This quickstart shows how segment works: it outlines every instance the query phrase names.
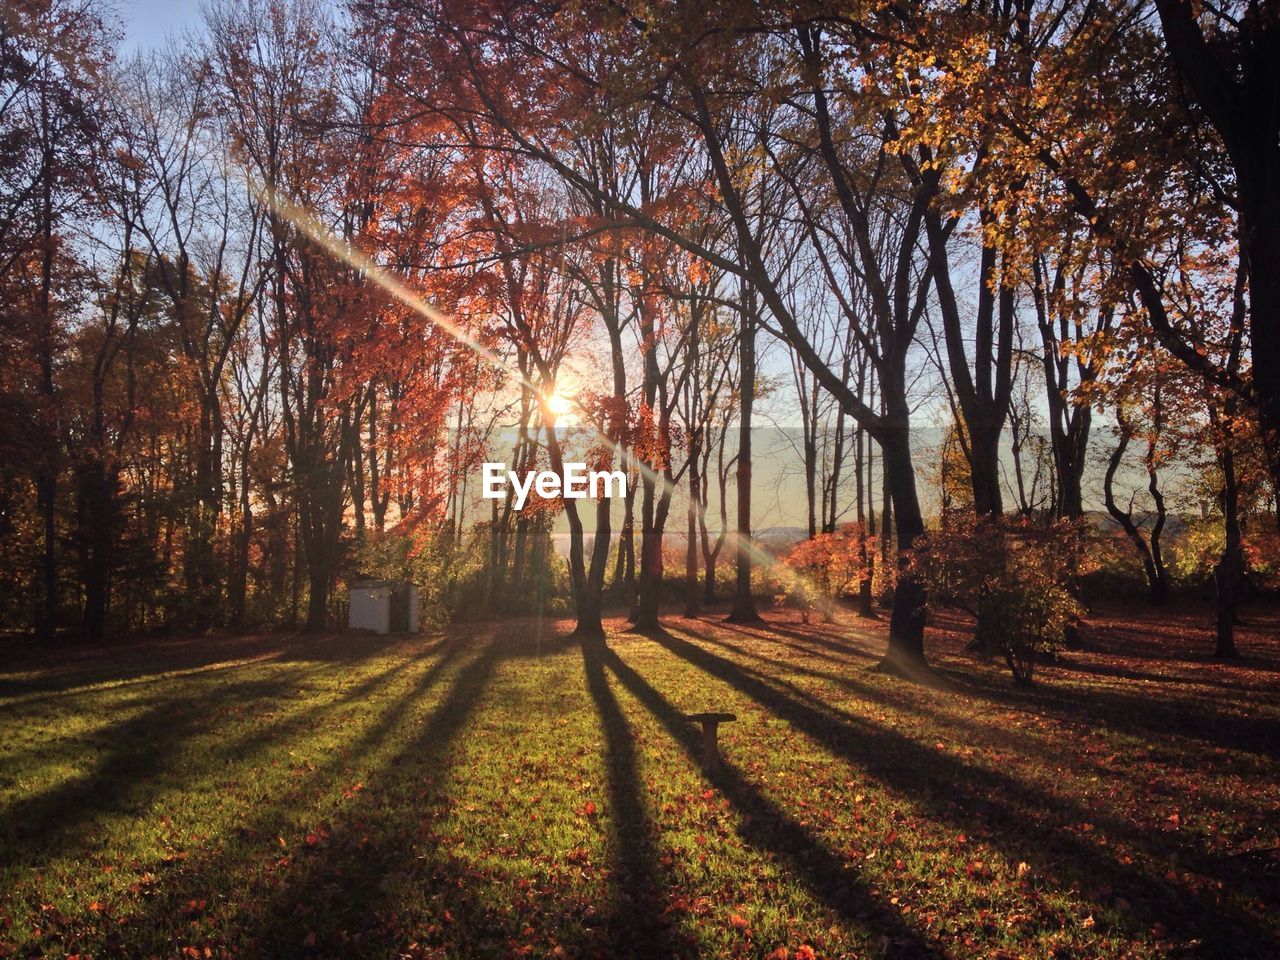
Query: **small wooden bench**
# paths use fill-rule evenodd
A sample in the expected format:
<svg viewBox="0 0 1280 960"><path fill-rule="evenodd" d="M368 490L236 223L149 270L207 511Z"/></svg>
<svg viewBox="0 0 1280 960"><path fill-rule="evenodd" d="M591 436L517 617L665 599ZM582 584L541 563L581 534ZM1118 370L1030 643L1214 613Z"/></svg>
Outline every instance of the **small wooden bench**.
<svg viewBox="0 0 1280 960"><path fill-rule="evenodd" d="M704 765L707 770L715 770L719 768L721 759L718 748L717 733L719 724L733 721L737 719L735 714L722 712L704 712L688 715L688 719L701 724L703 735L703 741Z"/></svg>

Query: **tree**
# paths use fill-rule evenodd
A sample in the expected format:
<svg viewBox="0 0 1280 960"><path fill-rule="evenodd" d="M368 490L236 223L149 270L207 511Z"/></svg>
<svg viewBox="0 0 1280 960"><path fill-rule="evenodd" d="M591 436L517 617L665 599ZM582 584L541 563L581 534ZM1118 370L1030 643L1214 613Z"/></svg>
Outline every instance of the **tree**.
<svg viewBox="0 0 1280 960"><path fill-rule="evenodd" d="M312 0L260 4L254 0L215 9L210 21L212 40L211 63L219 85L218 96L241 154L238 158L268 201L266 240L270 264L273 311L270 346L276 353L283 424L297 514L297 555L306 565L308 584L307 629L320 630L327 626L329 597L337 571L346 492L346 464L352 439L353 400L341 387L342 366L351 356L352 344L345 331L370 304L361 276L331 256L306 228L315 212L342 199L325 193L333 181L326 171L345 151L323 135L338 129L334 54L323 44L327 20Z"/></svg>
<svg viewBox="0 0 1280 960"><path fill-rule="evenodd" d="M894 36L897 48L913 63L930 65L943 78L912 143L927 142L937 129L952 127L999 131L991 159L978 174L981 187L1007 203L1034 198L1038 224L1046 233L1063 232L1060 215L1073 216L1143 308L1147 329L1163 349L1205 382L1238 396L1271 437L1280 425L1280 380L1275 326L1280 293L1275 267L1280 251L1274 184L1280 171L1273 147L1276 137L1275 31L1259 8L1243 3L1201 11L1183 0L1158 0L1159 30L1126 3L1083 5L1065 2L1045 4L1039 17L1029 17L1034 34L1007 63L987 64L969 40L976 34L999 36L1002 24L983 10L933 11ZM1170 236L1182 236L1192 245L1214 245L1233 234L1238 265L1247 280L1242 328L1251 365L1233 368L1206 346L1207 321L1185 309L1178 281L1163 267ZM1003 244L1023 248L1038 230L1006 231ZM1031 188L1011 193L1017 183ZM1273 474L1280 461L1270 456Z"/></svg>
<svg viewBox="0 0 1280 960"><path fill-rule="evenodd" d="M1139 555L1148 584L1149 598L1153 604L1162 604L1168 601L1170 588L1169 575L1163 559L1161 538L1167 519L1165 499L1160 487L1158 467L1162 459L1161 442L1163 414L1161 408L1160 391L1158 386L1151 401L1150 422L1145 431L1147 435L1143 462L1148 480L1147 490L1155 509L1154 518L1146 535L1133 515L1133 496L1123 511L1117 504L1114 493L1114 481L1136 429L1132 414L1119 407L1115 410L1117 443L1109 457L1104 480L1104 495L1107 511L1120 527Z"/></svg>
<svg viewBox="0 0 1280 960"><path fill-rule="evenodd" d="M175 319L182 359L181 375L188 379L196 402L192 456L194 465L189 487L180 494L185 510L184 584L192 621L201 625L219 621L224 571L214 546L224 508L224 439L226 428L222 397L226 368L240 331L269 275L258 251L263 207L208 146L229 136L209 119L206 101L216 94L210 63L188 61L173 52L151 63L136 60L126 81L131 113L139 119L138 156L154 185L136 211L140 238L156 261L155 279Z"/></svg>
<svg viewBox="0 0 1280 960"><path fill-rule="evenodd" d="M1199 10L1186 0L1157 0L1165 49L1179 81L1165 103L1176 104L1179 94L1188 97L1220 139L1234 177L1220 195L1235 212L1239 265L1247 280L1248 306L1242 324L1247 330L1252 362L1247 381L1230 366L1209 366L1204 360L1192 360L1196 347L1163 319L1157 291L1136 265L1134 279L1161 340L1187 364L1233 387L1243 400L1256 406L1274 482L1280 482L1280 157L1274 147L1280 134L1280 36L1275 28L1275 10L1247 2Z"/></svg>
<svg viewBox="0 0 1280 960"><path fill-rule="evenodd" d="M86 0L58 0L54 2L25 2L7 6L0 32L0 62L3 188L4 216L0 218L0 248L5 306L17 319L23 331L23 357L34 358L34 366L14 380L16 391L35 395L24 411L36 428L14 433L30 442L23 458L32 464L42 543L34 619L39 633L47 640L57 628L60 602L57 521L60 477L64 464L64 426L56 372L80 293L77 282L80 266L73 236L79 222L91 220L102 152L103 103L100 96L111 60L106 31L98 6Z"/></svg>
<svg viewBox="0 0 1280 960"><path fill-rule="evenodd" d="M568 9L548 23L541 8L511 3L500 12L442 5L416 23L410 37L434 37L430 60L449 85L435 107L478 115L512 142L512 148L544 163L573 185L590 191L590 181L559 146L572 126L607 114L620 98L659 107L667 123L694 133L712 168L715 184L734 230L737 258L707 249L664 213L660 200L606 197L613 214L674 243L749 284L783 337L846 411L870 432L883 450L901 546L906 547L924 530L910 449L910 406L906 399L908 358L931 280L916 254L924 215L937 180L933 173L917 186L890 176L893 137L883 129L884 113L862 114L859 88L834 71L835 60L852 54L855 44L844 35L830 45L821 30L766 18L749 29L702 33L687 22L643 22ZM781 182L786 207L806 215L805 239L827 259L830 295L840 301L844 272L866 274L874 309L869 317L841 309L875 355L885 413L871 409L821 360L789 309L784 292L789 263L771 243L776 218L763 233L752 219L761 206L751 193L758 181L751 155L735 150L741 141L764 156L774 184ZM896 589L889 664L906 665L923 662L923 587L905 571ZM525 93L544 90L543 80L567 62L582 63L578 48L602 41L619 57L607 73L593 76L577 70L570 79L581 94L573 118ZM777 141L772 131L791 125L786 156L766 152ZM654 73L657 62L675 65L671 78ZM795 95L779 99L770 95L778 83ZM847 126L860 129L857 139L844 138ZM814 206L831 220L818 222ZM766 62L775 70L754 75Z"/></svg>
<svg viewBox="0 0 1280 960"><path fill-rule="evenodd" d="M1109 332L1115 311L1106 298L1104 271L1090 267L1091 246L1080 244L1069 226L1061 241L1032 255L1032 295L1040 338L1050 441L1056 482L1055 515L1076 520L1084 516L1082 481L1086 465L1092 418L1092 406L1078 397L1101 375L1096 352L1075 348ZM1082 247L1085 259L1080 263Z"/></svg>

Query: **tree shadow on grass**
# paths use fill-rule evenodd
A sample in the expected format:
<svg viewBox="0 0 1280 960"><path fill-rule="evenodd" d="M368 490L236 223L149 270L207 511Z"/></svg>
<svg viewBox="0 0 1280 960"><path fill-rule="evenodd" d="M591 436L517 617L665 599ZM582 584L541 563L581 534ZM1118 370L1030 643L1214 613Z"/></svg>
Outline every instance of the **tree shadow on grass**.
<svg viewBox="0 0 1280 960"><path fill-rule="evenodd" d="M1228 763L1233 778L1274 778L1268 755L1280 737L1275 719L1241 717L1222 711L1223 698L1209 693L1193 698L1180 689L1168 704L1151 692L1139 697L1095 689L1058 688L1050 679L1029 688L1002 682L1002 675L947 666L935 668L934 689L962 700L978 700L987 706L967 714L942 709L946 701L924 695L920 685L872 686L858 673L845 675L813 669L788 661L784 671L832 684L860 698L919 715L952 729L952 740L1019 753L1043 750L1043 738L1026 734L1019 726L992 722L995 714L1018 714L1067 726L1118 730L1135 736L1152 745L1145 756L1193 778L1211 765ZM1256 805L1226 789L1215 793L1202 786L1195 805L1239 818L1244 824L1257 815ZM813 693L773 672L743 665L741 669L785 695L813 703ZM1126 775L1113 761L1076 754L1072 773L1108 778ZM707 634L685 630L701 642L742 658L763 663L775 662L767 656ZM1208 738L1204 749L1193 744L1170 750L1159 747L1162 741L1175 736ZM1222 853L1199 851L1207 873L1221 867ZM1272 864L1256 861L1260 878L1274 872ZM1119 708L1108 704L1108 697L1121 697L1124 702ZM1154 716L1144 716L1142 706L1153 704ZM1261 696L1265 690L1254 687L1245 690ZM1172 794L1170 802L1176 806L1181 798Z"/></svg>
<svg viewBox="0 0 1280 960"><path fill-rule="evenodd" d="M456 738L467 725L492 674L498 655L493 641L459 668L448 688L418 729L387 757L314 846L301 849L279 886L238 925L265 955L282 956L311 952L326 956L360 956L402 946L407 928L430 925L433 918L397 916L389 894L400 883L414 882L443 900L440 916L448 909L455 923L480 930L494 926L494 920L478 898L468 897L455 881L460 868L449 868L447 855L409 858L415 840L431 846L430 831L419 817L431 807L440 788L439 779ZM385 721L372 736L386 737L397 725ZM404 711L424 692L418 688L402 701Z"/></svg>
<svg viewBox="0 0 1280 960"><path fill-rule="evenodd" d="M507 660L551 657L577 647L580 641L566 628L566 620L530 616L488 624L495 647L494 654L501 659Z"/></svg>
<svg viewBox="0 0 1280 960"><path fill-rule="evenodd" d="M780 662L779 658L755 652L742 645L729 642L719 637L686 626L682 632L697 637L700 641L734 655L774 667L774 675L769 675L762 671L753 671L757 675L771 683L788 688L798 695L804 695L794 684L776 676L776 669ZM783 660L787 672L801 675L820 682L834 684L855 693L865 693L867 686L854 679L862 670L836 672L803 665L794 659ZM923 688L952 692L957 689L951 681L938 671L931 671L926 675L917 675L908 689L913 692ZM762 643L777 644L790 648L792 644L774 640L767 630L748 635L749 639ZM911 701L911 694L904 693L901 699L904 704ZM868 660L879 661L876 657L868 654Z"/></svg>
<svg viewBox="0 0 1280 960"><path fill-rule="evenodd" d="M160 696L149 699L146 706L128 719L103 731L96 731L80 742L79 754L92 740L105 743L100 757L88 769L45 790L21 798L0 813L0 841L11 851L23 851L27 857L53 856L73 839L71 835L95 818L106 814L139 815L143 800L139 785L162 773L166 763L185 741L197 735L207 726L209 714L230 704L246 704L278 696L295 682L302 669L279 675L230 683L179 698Z"/></svg>
<svg viewBox="0 0 1280 960"><path fill-rule="evenodd" d="M1173 735L1198 741L1207 747L1248 752L1273 760L1280 759L1280 723L1273 717L1240 716L1221 710L1221 699L1210 692L1194 697L1180 691L1176 696L1160 697L1150 690L1130 694L1114 688L1075 684L1067 686L1046 682L1027 688L999 682L995 676L948 670L943 673L953 681L957 692L990 703L993 709L1023 708L1062 722L1104 727L1155 742ZM1187 710L1188 702L1194 702L1197 709Z"/></svg>
<svg viewBox="0 0 1280 960"><path fill-rule="evenodd" d="M170 766L187 741L206 733L221 714L265 703L279 703L298 683L319 670L301 665L270 677L214 686L197 694L156 696L147 707L125 721L58 745L52 759L73 760L98 741L104 744L103 758L82 774L18 801L0 814L0 837L14 854L9 862L29 864L33 869L85 840L81 835L102 817L117 816L139 820L156 797L155 781L170 773ZM340 698L290 713L240 737L223 740L184 762L183 773L198 782L237 763L243 769L270 745L317 726L329 712L373 694L394 680L407 663L402 661L368 675L343 690ZM454 655L453 647L447 647L429 672L430 677Z"/></svg>
<svg viewBox="0 0 1280 960"><path fill-rule="evenodd" d="M1171 848L1137 825L1103 818L1097 810L1085 810L1073 802L1040 791L995 770L968 765L897 732L840 711L820 708L785 694L741 666L691 642L668 634L658 640L664 648L763 706L828 749L910 799L929 818L978 835L985 832L1009 860L1056 866L1084 888L1081 895L1095 897L1095 906L1104 909L1115 905L1100 898L1100 887L1124 898L1129 907L1116 918L1130 936L1144 938L1156 924L1190 940L1197 940L1208 954L1236 957L1255 949L1258 956L1277 949L1276 934L1256 916L1209 894L1180 889L1140 865L1119 863L1112 851L1072 829L1090 820L1111 836L1120 836L1157 860L1169 858ZM1047 814L1053 823L1038 828L1042 836L1029 836L1027 831ZM1202 858L1190 868L1206 870L1213 866ZM1221 939L1224 929L1230 931L1230 945Z"/></svg>
<svg viewBox="0 0 1280 960"><path fill-rule="evenodd" d="M386 705L343 749L305 771L305 780L251 807L252 816L226 826L224 835L173 864L152 864L158 879L139 904L125 910L121 926L133 951L161 951L178 940L200 951L207 946L217 954L223 947L256 956L360 956L392 953L404 944L404 926L386 904L389 879L406 871L406 860L420 873L424 866L407 855L420 826L419 805L407 799L397 804L386 793L392 789L410 789L425 806L429 790L414 783L404 787L409 771L423 770L423 785L438 771L456 733L465 722L493 664L490 649L470 659L456 672L452 685L419 728L359 785L348 784L347 756L375 754L405 725L430 689L439 683L463 654L463 644L450 642L407 688L386 699ZM332 823L320 823L326 809L303 795L335 796L345 786L346 801L336 809ZM363 684L343 693L347 702L377 692ZM305 837L294 820L308 825Z"/></svg>
<svg viewBox="0 0 1280 960"><path fill-rule="evenodd" d="M256 663L281 662L358 663L418 642L421 638L395 634L379 635L365 632L351 631L319 635L273 632L163 637L148 637L126 643L95 646L79 643L49 649L30 642L5 649L0 660L0 702L35 704L102 690L143 685L182 676L235 669Z"/></svg>
<svg viewBox="0 0 1280 960"><path fill-rule="evenodd" d="M944 951L920 930L908 924L897 911L875 897L868 886L849 868L849 864L831 851L727 762L705 772L708 779L744 817L739 833L746 843L776 858L804 884L810 895L853 926L886 938L890 945L885 955L898 958L941 957ZM700 736L685 715L615 653L607 649L600 655L605 666L657 719L695 764L701 760ZM664 633L655 637L663 646L675 639Z"/></svg>
<svg viewBox="0 0 1280 960"><path fill-rule="evenodd" d="M883 655L847 641L835 633L807 632L782 626L772 619L763 621L753 628L724 622L716 624L721 629L755 639L766 639L797 650L810 656L817 656L836 661L847 661L866 660L878 662ZM782 641L778 637L785 637L794 642Z"/></svg>
<svg viewBox="0 0 1280 960"><path fill-rule="evenodd" d="M451 851L453 841L436 833L433 814L445 808L443 779L458 735L470 722L497 663L559 652L572 642L558 634L542 636L517 625L478 645L473 635L432 648L440 656L406 687L387 697L365 681L339 691L344 704L370 695L387 706L327 760L300 768L296 778L248 809L251 814L214 827L222 833L197 841L177 857L146 865L156 878L133 900L117 904L90 918L62 918L43 943L73 952L172 952L175 943L218 951L223 945L258 956L361 956L427 952L461 934L472 937L464 954L507 956L528 939L524 926L547 890L529 890L530 909L518 923L509 911L485 904L484 892L493 882ZM115 734L149 741L144 770L128 766L128 774L162 770L166 757L188 737L201 732L199 717L213 693L193 698L184 706L180 723L169 725L157 740L155 726L164 726L164 700ZM245 764L256 748L253 743L229 743L183 768L198 780L209 780L221 764ZM296 688L301 675L291 672L242 690L233 702L272 702ZM269 729L272 742L310 731L321 719L318 711L304 711ZM375 767L355 787L346 757L376 757ZM424 704L424 695L450 673L450 686L439 699ZM88 809L76 824L117 807L109 803ZM314 824L315 843L299 834L299 823ZM347 798L335 808L325 803L342 789ZM555 898L544 910L555 916Z"/></svg>
<svg viewBox="0 0 1280 960"><path fill-rule="evenodd" d="M1015 686L1012 692L1029 697L1026 707L999 699L1000 683L991 685L996 692L982 710L957 712L954 706L979 696L971 689L973 678L969 673L951 668L938 668L934 691L951 696L949 701L927 695L920 684L876 686L867 683L862 671L844 674L810 668L789 660L782 671L834 686L862 700L928 718L948 730L948 740L1015 754L1043 751L1043 737L1029 733L1016 724L993 722L995 714L1019 713L1069 726L1102 727L1086 710L1078 720L1038 709L1035 699L1042 686L1030 689ZM815 692L779 675L776 659L713 636L686 629L686 633L706 644L743 659L776 667L772 671L742 664L743 672L778 690L779 694L823 708L824 691ZM1212 810L1238 818L1244 824L1257 815L1256 804L1227 790L1216 792L1200 787L1197 806L1209 804ZM1161 762L1195 777L1214 759L1201 751L1183 749L1162 755ZM1072 774L1111 778L1125 774L1110 760L1077 753L1072 761ZM1231 759L1231 772L1237 777L1268 777L1273 775L1265 757L1254 757L1252 763L1237 755ZM1220 865L1221 854L1202 851L1201 862L1213 869ZM1273 868L1264 859L1255 864L1263 874ZM846 714L836 710L833 722L842 723ZM768 636L759 637L760 642L768 643Z"/></svg>
<svg viewBox="0 0 1280 960"><path fill-rule="evenodd" d="M550 953L554 932L572 938L576 922L559 912L553 884L525 890L514 884L504 892L526 901L519 905L486 899L502 882L501 874L479 867L454 850L460 838L443 834L439 818L450 808L446 785L461 735L472 726L498 666L504 662L552 655L574 642L558 633L541 633L527 622L500 625L486 638L482 628L466 630L449 651L349 747L352 754L377 757L377 765L333 814L315 827L316 843L290 844L287 868L258 879L245 906L222 920L222 928L237 931L252 953L264 956L363 957L373 955L432 956L509 956L532 943ZM235 870L245 857L242 851L222 865L201 866L200 874L217 876L223 868ZM428 705L421 698L449 672L449 686ZM255 833L265 836L281 812L269 813ZM540 925L540 914L556 921Z"/></svg>
<svg viewBox="0 0 1280 960"><path fill-rule="evenodd" d="M1207 674L1202 668L1201 675L1162 673L1139 670L1110 663L1090 661L1069 653L1060 655L1051 662L1043 665L1040 670L1051 677L1057 674L1076 674L1144 683L1166 684L1179 687L1200 687L1242 693L1268 693L1275 683L1274 678L1260 679L1253 682L1224 680Z"/></svg>
<svg viewBox="0 0 1280 960"><path fill-rule="evenodd" d="M610 956L647 958L657 954L678 956L680 944L675 941L665 907L664 880L660 877L650 817L644 802L636 755L635 736L610 687L603 665L609 654L602 643L587 642L582 647L585 681L596 707L605 741L605 761L615 863L612 877L615 912L609 922Z"/></svg>
<svg viewBox="0 0 1280 960"><path fill-rule="evenodd" d="M1013 712L1070 726L1108 727L1150 738L1180 734L1193 736L1197 728L1209 730L1212 738L1208 746L1226 751L1228 743L1245 752L1258 751L1247 769L1241 769L1242 758L1235 757L1233 771L1239 775L1269 776L1267 755L1280 736L1274 720L1230 716L1220 711L1220 700L1207 695L1194 703L1205 716L1189 716L1183 707L1158 709L1156 718L1132 717L1135 707L1109 708L1103 702L1109 694L1096 690L1057 690L1049 680L1030 689L1001 682L1000 675L975 677L971 671L949 666L936 667L928 687L937 692L982 701L986 706L967 715L941 709L941 702L922 694L926 685L872 686L862 679L862 672L844 673L816 669L787 659L784 672L834 686L850 694L908 712L929 715L934 721L964 734L952 737L967 743L1018 752L1041 748L1041 742L1015 726L992 723L992 715ZM777 668L777 658L687 627L684 632L734 657ZM779 675L778 669L768 670L744 665L741 669L785 695L804 701L813 701L813 692ZM1161 759L1191 772L1204 768L1206 756L1183 749ZM1098 776L1114 776L1117 772L1108 764L1077 759L1077 774L1082 761ZM1229 796L1219 798L1224 810L1237 805ZM766 633L754 638L763 644L773 643ZM1185 705L1189 698L1182 692L1177 699ZM1052 710L1043 704L1052 700Z"/></svg>
<svg viewBox="0 0 1280 960"><path fill-rule="evenodd" d="M190 685L217 684L225 671L286 663L274 658L270 660L235 661L190 673L153 674L139 681L67 692L89 711L107 712L119 709L131 709L136 702L164 704L186 699L164 690L144 698L142 684L148 688L161 683ZM33 742L29 747L11 747L4 752L5 761L16 766L28 762L72 764L94 744L101 743L112 749L119 747L119 723L115 723L83 732ZM327 666L297 659L295 666L280 670L265 681L273 684L272 696L233 698L211 705L200 726L211 726L225 713L237 713L261 704L282 704L306 696L306 684L314 677L328 674ZM16 701L0 704L0 719L8 714L14 723L47 723L48 698L23 697ZM381 679L388 678L409 663L406 656L390 669L377 672L342 692L346 700L367 692ZM293 720L272 723L262 732L276 738L295 729L311 717L311 710L293 714ZM443 640L414 650L416 657L430 656L451 645ZM237 744L221 743L210 756L219 759ZM131 747L144 749L151 738L141 736ZM120 702L100 702L100 698L120 698ZM163 726L163 716L156 718L158 726Z"/></svg>
<svg viewBox="0 0 1280 960"><path fill-rule="evenodd" d="M1117 611L1104 606L1083 622L1082 637L1087 649L1099 653L1146 661L1195 665L1213 663L1214 637L1214 615L1210 605L1173 604L1166 608L1134 608L1130 606ZM1280 673L1280 616L1275 609L1259 602L1241 608L1243 623L1237 627L1237 642L1242 655L1231 664L1262 672Z"/></svg>
<svg viewBox="0 0 1280 960"><path fill-rule="evenodd" d="M1103 611L1080 622L1081 649L1061 650L1051 659L1042 659L1039 669L1050 673L1060 670L1128 680L1246 691L1265 689L1276 682L1269 674L1280 671L1280 616L1258 618L1248 627L1238 628L1237 639L1243 656L1225 662L1214 658L1211 613L1203 612L1203 623L1187 624L1187 616L1174 613L1167 621L1154 608L1109 615ZM930 631L935 642L945 637L952 654L964 646L967 660L972 657L968 649L976 625L971 615L964 611L942 606L933 612ZM1242 671L1255 671L1256 677L1243 676Z"/></svg>

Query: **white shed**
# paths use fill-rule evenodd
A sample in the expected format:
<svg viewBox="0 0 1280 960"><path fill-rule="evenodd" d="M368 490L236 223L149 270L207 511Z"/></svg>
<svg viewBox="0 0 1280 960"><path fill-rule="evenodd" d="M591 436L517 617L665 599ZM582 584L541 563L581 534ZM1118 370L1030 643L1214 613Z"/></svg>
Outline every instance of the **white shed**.
<svg viewBox="0 0 1280 960"><path fill-rule="evenodd" d="M371 630L380 635L392 632L418 632L419 592L417 585L407 581L381 580L360 580L349 584L348 606L349 610L348 624L351 629Z"/></svg>

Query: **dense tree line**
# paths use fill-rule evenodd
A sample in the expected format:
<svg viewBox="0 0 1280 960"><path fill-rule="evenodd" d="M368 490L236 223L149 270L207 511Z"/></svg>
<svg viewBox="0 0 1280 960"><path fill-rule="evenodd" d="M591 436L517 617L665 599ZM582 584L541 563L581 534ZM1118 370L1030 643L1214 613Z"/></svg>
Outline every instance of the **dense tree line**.
<svg viewBox="0 0 1280 960"><path fill-rule="evenodd" d="M1280 437L1280 245L1276 27L1270 6L1018 0L978 5L654 4L643 6L437 0L222 0L189 42L134 59L119 58L109 12L93 0L15 0L0 23L0 332L8 360L0 371L0 614L7 626L43 633L281 621L327 626L339 582L359 572L427 569L442 603L506 610L557 589L551 531L558 511L568 526L567 590L582 636L598 637L607 603L627 603L639 629L659 626L668 532L683 526L686 615L715 599L718 561L735 565L733 618L754 619L753 567L772 562L752 540L752 439L762 391L786 389L798 418L808 538L844 553L861 612L872 616L876 591L890 603L890 666L922 664L930 566L910 559L931 527L953 525L1016 572L1009 515L1082 525L1090 476L1160 602L1170 593L1162 545L1171 467L1191 463L1222 534L1214 575L1220 655L1229 655L1251 537L1275 531ZM504 456L515 470L562 466L572 439L634 478L617 520L608 500L517 510L511 499L475 510L477 464ZM943 449L923 450L918 438L923 401L945 412ZM975 590L978 639L1009 610L988 585ZM783 353L790 382L780 388L760 365L765 350ZM1135 470L1154 520L1135 515Z"/></svg>

